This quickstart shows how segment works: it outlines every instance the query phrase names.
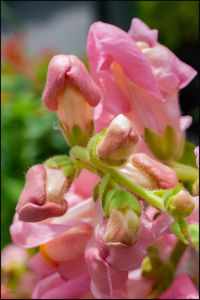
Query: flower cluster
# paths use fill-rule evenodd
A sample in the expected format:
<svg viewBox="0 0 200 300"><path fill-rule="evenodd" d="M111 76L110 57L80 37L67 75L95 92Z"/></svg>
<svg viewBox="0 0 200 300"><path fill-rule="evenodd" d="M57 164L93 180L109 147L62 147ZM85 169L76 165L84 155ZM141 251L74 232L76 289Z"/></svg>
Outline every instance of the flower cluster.
<svg viewBox="0 0 200 300"><path fill-rule="evenodd" d="M53 156L42 163L31 167L27 173L25 186L21 194L10 231L14 243L24 248L40 247L38 251L28 262L28 266L38 277L32 296L33 299L151 299L198 299L198 293L196 285L198 274L196 267L198 256L199 200L198 193L198 148L185 141L185 131L190 125L192 121L190 116L181 116L178 94L179 90L186 86L196 75L196 71L180 60L168 49L158 42L158 31L150 28L140 20L135 18L128 33L112 25L99 22L93 24L90 28L88 36L87 51L91 76L83 64L75 55L55 55L49 64L46 84L42 97L43 103L49 110L57 112L61 131L67 143L71 148L68 155Z"/></svg>

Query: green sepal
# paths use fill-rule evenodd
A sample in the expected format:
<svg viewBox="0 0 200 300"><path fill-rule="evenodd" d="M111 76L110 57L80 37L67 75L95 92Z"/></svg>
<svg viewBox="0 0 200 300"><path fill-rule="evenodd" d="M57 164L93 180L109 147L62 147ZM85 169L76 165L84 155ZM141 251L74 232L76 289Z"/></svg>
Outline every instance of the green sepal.
<svg viewBox="0 0 200 300"><path fill-rule="evenodd" d="M135 196L134 196L130 193L122 189L112 189L106 194L105 201L103 207L105 213L105 217L109 217L112 210L112 209L116 209L121 211L124 212L129 209L133 210L139 217L141 214L141 209L138 201Z"/></svg>
<svg viewBox="0 0 200 300"><path fill-rule="evenodd" d="M102 182L98 182L95 186L93 190L93 200L96 201L97 201L98 197L99 199L100 191L100 183Z"/></svg>
<svg viewBox="0 0 200 300"><path fill-rule="evenodd" d="M75 125L72 128L70 132L68 128L63 125L65 124L60 123L60 124L62 131L63 134L68 144L72 147L77 145L80 146L84 147L87 146L89 140L92 136L94 131L94 123L95 122L91 121L89 128L85 131L80 128L79 126Z"/></svg>
<svg viewBox="0 0 200 300"><path fill-rule="evenodd" d="M177 193L181 191L181 188L180 187L176 187L171 190L169 190L164 194L163 199L164 205L166 209L169 209L170 204L171 204L170 202L172 201L169 201L173 199L171 198L177 194Z"/></svg>
<svg viewBox="0 0 200 300"><path fill-rule="evenodd" d="M196 160L196 156L195 155L194 150L196 146L191 143L186 141L184 144L184 146L183 153L181 157L178 161L179 162L183 164L191 166L197 168Z"/></svg>
<svg viewBox="0 0 200 300"><path fill-rule="evenodd" d="M101 199L102 203L102 207L104 210L105 206L105 203L106 195L108 192L108 191L112 189L112 187L110 183L111 177L110 175L106 175L103 179L100 184L99 190L100 190Z"/></svg>
<svg viewBox="0 0 200 300"><path fill-rule="evenodd" d="M176 160L181 156L183 148L184 138L184 134L182 137L180 141L178 142L177 134L176 133L175 129L171 126L167 126L162 136L156 133L148 128L145 128L144 133L144 135L145 141L149 148L156 158L157 158L162 161L175 160Z"/></svg>
<svg viewBox="0 0 200 300"><path fill-rule="evenodd" d="M66 155L57 155L59 156L55 156L48 159L44 162L44 165L50 168L56 168L54 169L60 168L62 169L64 173L67 178L73 178L75 175L76 169L70 157Z"/></svg>
<svg viewBox="0 0 200 300"><path fill-rule="evenodd" d="M107 164L111 166L119 166L123 165L126 161L125 159L117 160L112 159L108 158L104 159L106 158L102 159L101 157L101 160L102 162Z"/></svg>
<svg viewBox="0 0 200 300"><path fill-rule="evenodd" d="M188 226L188 230L190 237L191 240L193 245L197 248L198 251L199 247L199 225L195 224L191 224Z"/></svg>
<svg viewBox="0 0 200 300"><path fill-rule="evenodd" d="M71 158L69 156L65 155L56 155L58 156L54 156L48 159L44 162L44 165L51 168L58 168L68 164L71 163Z"/></svg>
<svg viewBox="0 0 200 300"><path fill-rule="evenodd" d="M181 240L186 244L188 244L188 241L184 236L181 229L180 228L181 224L183 226L181 227L185 227L183 228L185 232L188 228L188 225L183 219L180 225L180 222L175 221L175 222L172 223L171 229L174 235Z"/></svg>
<svg viewBox="0 0 200 300"><path fill-rule="evenodd" d="M98 163L98 161L100 161L98 156L96 152L96 148L97 146L103 138L104 137L107 130L107 129L106 127L103 131L96 135L92 137L89 141L87 146L89 155L90 157L91 162L94 162L94 164Z"/></svg>
<svg viewBox="0 0 200 300"><path fill-rule="evenodd" d="M75 170L74 166L73 165L69 163L68 165L62 167L62 169L64 173L67 178L72 177L74 176Z"/></svg>

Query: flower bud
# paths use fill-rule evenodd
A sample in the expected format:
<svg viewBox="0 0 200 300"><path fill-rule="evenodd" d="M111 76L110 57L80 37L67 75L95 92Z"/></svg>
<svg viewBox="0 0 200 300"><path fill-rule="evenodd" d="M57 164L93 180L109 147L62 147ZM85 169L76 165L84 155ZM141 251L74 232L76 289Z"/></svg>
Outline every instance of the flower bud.
<svg viewBox="0 0 200 300"><path fill-rule="evenodd" d="M169 205L169 210L170 208L176 211L174 212L177 213L184 217L189 216L192 212L194 208L194 203L192 197L189 192L185 190L181 190L180 192L176 194L170 202L171 202Z"/></svg>
<svg viewBox="0 0 200 300"><path fill-rule="evenodd" d="M156 188L164 189L168 189L172 188L177 185L178 182L176 172L169 167L151 158L147 155L143 153L137 153L132 156L132 164L138 168L146 173Z"/></svg>
<svg viewBox="0 0 200 300"><path fill-rule="evenodd" d="M41 221L48 218L60 216L64 214L67 210L68 204L63 198L64 192L65 194L69 187L68 181L63 172L62 169L53 169L46 167L42 165L36 165L30 168L26 176L26 183L24 188L20 196L18 204L16 210L19 215L19 219L26 222L36 222Z"/></svg>
<svg viewBox="0 0 200 300"><path fill-rule="evenodd" d="M83 63L74 55L55 55L51 61L48 68L47 80L44 92L43 93L43 102L47 108L53 111L57 111L64 135L71 146L78 145L85 146L92 134L93 128L93 106L96 106L100 100L100 93L99 89L89 75Z"/></svg>
<svg viewBox="0 0 200 300"><path fill-rule="evenodd" d="M133 150L133 146L137 143L138 139L138 137L132 128L131 123L128 118L127 119L124 115L120 114L114 119L113 119L108 128L104 137L97 147L97 152L101 159L111 160L115 160L118 161L126 159L132 152Z"/></svg>
<svg viewBox="0 0 200 300"><path fill-rule="evenodd" d="M120 211L116 209L113 209L110 215L110 217L107 225L106 230L104 237L104 242L109 246L119 248L125 248L130 247L136 243L137 239L137 233L140 223L140 219L135 212L129 209L124 212Z"/></svg>
<svg viewBox="0 0 200 300"><path fill-rule="evenodd" d="M136 184L144 188L149 190L160 189L168 189L172 188L177 185L178 182L176 172L169 167L151 158L147 154L141 153L135 153L130 157L124 165L117 167L117 170L125 177Z"/></svg>

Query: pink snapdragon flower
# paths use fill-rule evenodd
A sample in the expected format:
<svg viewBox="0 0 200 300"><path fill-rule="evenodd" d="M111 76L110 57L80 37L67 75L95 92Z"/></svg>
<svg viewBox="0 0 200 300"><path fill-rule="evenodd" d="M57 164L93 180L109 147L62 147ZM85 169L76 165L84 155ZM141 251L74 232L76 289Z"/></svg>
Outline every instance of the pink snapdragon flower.
<svg viewBox="0 0 200 300"><path fill-rule="evenodd" d="M132 24L128 33L112 25L100 22L96 22L90 28L88 37L87 50L91 73L95 81L103 90L103 98L102 103L98 105L97 109L100 116L96 121L96 126L98 131L102 130L117 114L122 113L131 119L133 123L133 127L142 138L144 134L144 128L148 128L161 135L169 124L175 129L180 140L182 133L179 120L181 115L178 103L178 91L189 83L196 76L196 71L188 65L178 59L172 52L157 41L157 30L152 30L138 18L132 20Z"/></svg>
<svg viewBox="0 0 200 300"><path fill-rule="evenodd" d="M19 220L18 214L16 213L13 223L10 228L11 235L14 242L22 247L29 248L40 246L40 250L36 255L32 257L28 264L32 271L37 274L40 278L33 293L33 298L55 298L56 292L58 297L70 298L87 296L90 292L90 278L86 266L84 256L85 247L93 234L93 223L94 203L91 197L86 199L87 196L91 196L93 186L97 183L98 177L89 173L88 171L84 170L78 179L74 181L68 193L65 194L68 202L69 209L63 216L57 217L52 217L39 222L26 222ZM82 289L77 290L76 285L82 284ZM86 192L85 185L87 181L88 189Z"/></svg>
<svg viewBox="0 0 200 300"><path fill-rule="evenodd" d="M102 223L102 219L100 217L99 220L100 224L96 224L95 235L96 236L89 244L86 249L85 255L88 268L91 278L91 290L96 298L101 299L113 299L124 298L126 294L126 283L128 279L128 272L139 267L146 253L146 249L154 242L152 223L151 219L143 212L141 219L141 223L136 243L132 247L126 248L115 248L107 246L104 242L104 237L107 224L107 220ZM97 203L96 211L99 208Z"/></svg>
<svg viewBox="0 0 200 300"><path fill-rule="evenodd" d="M16 210L19 215L19 219L28 222L37 222L47 218L63 215L66 211L68 206L66 200L63 199L63 196L66 192L69 187L69 183L62 170L63 169L53 169L46 167L42 165L36 165L30 168L26 176L26 183L24 188L20 196L18 206L17 204Z"/></svg>

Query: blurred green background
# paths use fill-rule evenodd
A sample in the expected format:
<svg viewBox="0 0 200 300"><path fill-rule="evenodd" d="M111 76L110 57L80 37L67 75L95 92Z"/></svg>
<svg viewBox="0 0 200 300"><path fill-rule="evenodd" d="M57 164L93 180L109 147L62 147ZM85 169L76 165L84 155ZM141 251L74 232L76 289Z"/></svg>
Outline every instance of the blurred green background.
<svg viewBox="0 0 200 300"><path fill-rule="evenodd" d="M1 111L2 123L1 132L2 136L1 153L1 181L1 194L2 198L1 207L1 225L2 248L10 242L9 227L12 221L18 199L24 184L25 174L32 165L40 163L51 155L68 153L68 148L58 128L58 121L55 113L49 111L41 104L41 96L45 83L48 64L52 56L59 53L59 45L57 44L51 49L42 50L31 54L27 48L25 24L23 14L19 13L21 8L25 9L29 2L21 1L14 5L11 1L2 1L2 19L7 30L2 40L1 91L2 100ZM140 18L151 27L159 29L159 42L164 44L168 47L180 58L198 70L199 65L198 54L199 1L96 1L92 1L95 13L92 19L111 23L120 27L125 30L129 29L131 18L136 17ZM192 115L193 123L188 132L187 139L198 145L198 139L197 131L199 124L198 95L198 78L196 77L191 84L180 93L181 101L181 108L183 113ZM87 64L86 53L79 53L79 57ZM66 1L71 5L75 5L79 2L84 5L84 1ZM30 1L35 9L37 14L37 1ZM58 4L62 1L53 1L54 5ZM66 43L70 43L69 37Z"/></svg>

